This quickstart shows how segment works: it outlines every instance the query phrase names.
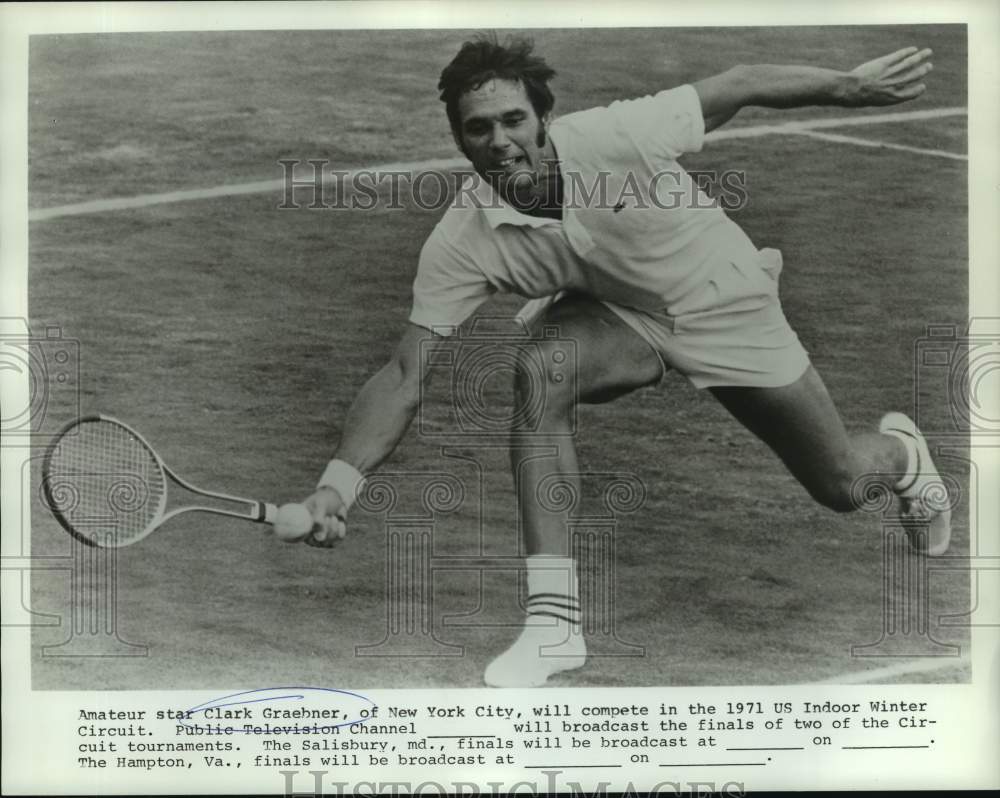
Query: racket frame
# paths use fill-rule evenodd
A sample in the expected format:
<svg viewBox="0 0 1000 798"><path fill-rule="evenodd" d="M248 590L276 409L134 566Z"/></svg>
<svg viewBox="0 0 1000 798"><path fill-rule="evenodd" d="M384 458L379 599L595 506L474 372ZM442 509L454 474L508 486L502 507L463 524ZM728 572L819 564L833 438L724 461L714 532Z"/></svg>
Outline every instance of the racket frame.
<svg viewBox="0 0 1000 798"><path fill-rule="evenodd" d="M65 425L48 446L42 464L42 485L48 507L63 528L80 541L93 546L103 545L75 529L67 517L59 510L51 491L50 465L58 450L58 446L73 429L86 423L107 422L117 425L136 438L148 452L165 477L191 493L232 503L248 505L249 509L245 511L202 505L184 505L166 511L168 490L164 479L165 488L159 500L159 505L153 518L141 532L120 546L130 545L143 539L172 518L187 512L204 512L263 523L274 524L277 514L277 506L271 503L254 500L225 493L199 488L176 474L142 435L129 425L111 416L97 413L83 416Z"/></svg>

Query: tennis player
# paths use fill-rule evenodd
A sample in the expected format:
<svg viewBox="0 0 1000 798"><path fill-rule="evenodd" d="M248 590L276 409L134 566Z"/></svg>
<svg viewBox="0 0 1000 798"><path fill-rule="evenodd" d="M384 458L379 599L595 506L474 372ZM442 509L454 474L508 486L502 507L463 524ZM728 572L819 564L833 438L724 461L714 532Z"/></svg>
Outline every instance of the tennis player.
<svg viewBox="0 0 1000 798"><path fill-rule="evenodd" d="M552 70L527 41L484 37L465 43L441 75L439 87L456 144L477 172L431 233L419 258L409 322L390 361L364 385L349 411L339 447L306 503L323 529L306 541L325 548L343 534L346 515L367 475L390 455L415 415L428 369L426 355L496 292L512 292L531 299L521 315L537 328L555 324L562 338L577 342L576 380L559 379L554 366L544 387L545 402L520 419L511 436L511 454L527 555L528 613L521 635L486 668L485 682L494 686L538 686L558 672L583 666L586 656L575 565L567 550L566 516L540 505L535 488L541 479L561 474L571 486L579 469L570 431L575 403L600 403L656 383L671 368L713 394L736 418L771 448L816 501L837 512L856 509L852 489L858 479L880 478L898 495L913 547L935 556L950 545L948 497L923 438L911 420L901 413L886 414L877 433L848 434L823 383L782 312L778 297L781 253L757 248L676 162L682 154L701 151L706 133L728 122L742 107L885 106L919 98L932 67L930 50L908 47L845 72L806 66L742 65L695 83L553 119ZM526 361L515 379L516 400L529 404L531 367ZM536 348L548 364L560 343L539 335ZM609 201L591 195L603 179ZM538 457L539 446L551 444L552 456Z"/></svg>

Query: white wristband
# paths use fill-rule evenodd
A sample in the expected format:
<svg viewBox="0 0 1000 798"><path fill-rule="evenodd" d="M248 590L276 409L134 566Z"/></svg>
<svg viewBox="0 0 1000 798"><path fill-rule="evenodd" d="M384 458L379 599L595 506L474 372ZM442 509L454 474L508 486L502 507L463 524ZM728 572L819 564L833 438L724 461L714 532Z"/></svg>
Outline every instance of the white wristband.
<svg viewBox="0 0 1000 798"><path fill-rule="evenodd" d="M363 489L365 480L363 475L353 466L343 460L333 459L327 466L317 485L317 489L326 486L335 489L344 502L344 512L350 509L358 494Z"/></svg>

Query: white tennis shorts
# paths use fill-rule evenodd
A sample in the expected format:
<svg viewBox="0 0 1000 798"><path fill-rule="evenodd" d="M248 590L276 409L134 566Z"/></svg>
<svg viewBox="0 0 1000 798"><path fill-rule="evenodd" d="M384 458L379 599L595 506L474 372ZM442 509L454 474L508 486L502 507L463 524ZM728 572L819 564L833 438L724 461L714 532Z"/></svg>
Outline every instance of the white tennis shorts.
<svg viewBox="0 0 1000 798"><path fill-rule="evenodd" d="M652 347L664 364L664 370L672 368L684 375L698 388L729 386L758 387L780 387L796 382L810 365L808 355L784 316L778 297L778 279L782 266L781 252L774 249L762 249L758 258L741 262L721 261L712 267L698 287L678 302L660 311L645 311L608 301L600 300ZM531 301L518 313L518 318L529 325L563 294Z"/></svg>

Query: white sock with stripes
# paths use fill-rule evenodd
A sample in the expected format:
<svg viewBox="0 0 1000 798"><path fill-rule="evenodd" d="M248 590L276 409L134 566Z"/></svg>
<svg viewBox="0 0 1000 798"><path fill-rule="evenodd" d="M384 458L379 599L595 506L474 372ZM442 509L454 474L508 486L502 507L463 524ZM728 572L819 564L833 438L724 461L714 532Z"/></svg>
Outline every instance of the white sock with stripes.
<svg viewBox="0 0 1000 798"><path fill-rule="evenodd" d="M514 644L488 665L484 678L488 685L499 687L521 687L540 686L553 674L583 666L586 659L586 649L581 626L581 612L575 563L572 558L543 555L534 555L526 559L528 588L527 615L524 628Z"/></svg>
<svg viewBox="0 0 1000 798"><path fill-rule="evenodd" d="M565 627L567 634L580 633L581 613L575 562L572 558L536 555L526 558L528 590L526 608L530 623L532 618L555 618L559 628ZM553 626L545 623L539 625Z"/></svg>

